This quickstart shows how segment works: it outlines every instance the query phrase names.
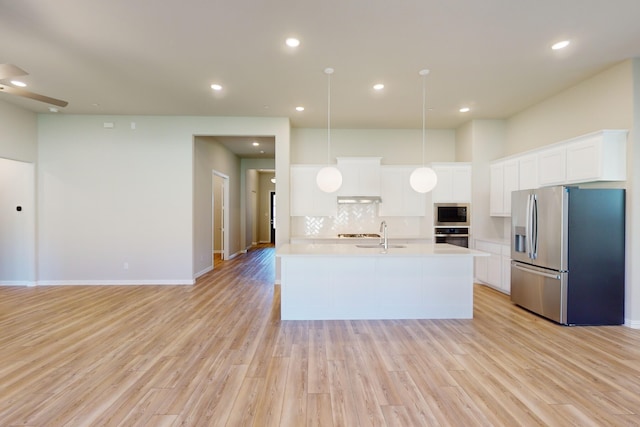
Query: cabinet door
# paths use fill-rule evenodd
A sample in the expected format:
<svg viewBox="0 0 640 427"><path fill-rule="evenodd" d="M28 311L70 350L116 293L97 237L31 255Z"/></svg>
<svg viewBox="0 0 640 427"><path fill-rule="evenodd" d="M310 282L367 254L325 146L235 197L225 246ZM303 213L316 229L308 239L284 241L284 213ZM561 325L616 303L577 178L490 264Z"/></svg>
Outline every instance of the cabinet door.
<svg viewBox="0 0 640 427"><path fill-rule="evenodd" d="M453 170L452 182L453 190L453 202L471 202L471 166L466 166L464 167L455 167Z"/></svg>
<svg viewBox="0 0 640 427"><path fill-rule="evenodd" d="M338 167L342 173L343 177L343 182L342 186L338 191L338 195L345 196L380 196L380 158L338 158Z"/></svg>
<svg viewBox="0 0 640 427"><path fill-rule="evenodd" d="M504 256L503 254L502 259L502 284L501 288L505 293L510 294L511 274L511 261L509 256Z"/></svg>
<svg viewBox="0 0 640 427"><path fill-rule="evenodd" d="M426 208L426 195L415 191L411 187L409 181L410 175L416 167L388 166L382 166L380 172L380 193L382 201L379 207L379 216L424 216Z"/></svg>
<svg viewBox="0 0 640 427"><path fill-rule="evenodd" d="M518 189L518 164L516 160L494 163L490 168L490 216L510 216L511 204L511 192Z"/></svg>
<svg viewBox="0 0 640 427"><path fill-rule="evenodd" d="M434 203L443 202L453 202L453 171L450 167L434 166L433 169L437 176L437 183L432 192L432 198Z"/></svg>
<svg viewBox="0 0 640 427"><path fill-rule="evenodd" d="M539 187L538 180L538 158L537 154L533 154L524 156L518 159L518 189L535 189Z"/></svg>
<svg viewBox="0 0 640 427"><path fill-rule="evenodd" d="M432 169L436 172L438 181L436 186L433 191L433 202L471 202L471 165L450 165L434 165Z"/></svg>
<svg viewBox="0 0 640 427"><path fill-rule="evenodd" d="M594 138L583 142L568 144L566 154L566 180L569 182L583 182L597 179L602 176L602 158L601 145L597 139Z"/></svg>
<svg viewBox="0 0 640 427"><path fill-rule="evenodd" d="M337 195L334 193L326 193L320 190L316 183L316 178L318 171L324 166L308 165L291 165L290 204L290 208L291 216L337 216Z"/></svg>
<svg viewBox="0 0 640 427"><path fill-rule="evenodd" d="M539 153L539 181L541 185L551 185L564 183L566 179L566 147L553 148L545 150Z"/></svg>
<svg viewBox="0 0 640 427"><path fill-rule="evenodd" d="M484 283L488 283L488 257L474 257L475 271L475 276L476 280Z"/></svg>
<svg viewBox="0 0 640 427"><path fill-rule="evenodd" d="M519 176L518 163L515 159L511 161L505 162L504 167L504 185L503 189L504 207L504 211L505 216L511 216L511 198L512 192L519 189Z"/></svg>
<svg viewBox="0 0 640 427"><path fill-rule="evenodd" d="M505 216L504 201L504 163L496 163L490 166L490 216Z"/></svg>
<svg viewBox="0 0 640 427"><path fill-rule="evenodd" d="M487 283L497 288L502 288L502 256L497 254L492 253L488 259L488 264Z"/></svg>

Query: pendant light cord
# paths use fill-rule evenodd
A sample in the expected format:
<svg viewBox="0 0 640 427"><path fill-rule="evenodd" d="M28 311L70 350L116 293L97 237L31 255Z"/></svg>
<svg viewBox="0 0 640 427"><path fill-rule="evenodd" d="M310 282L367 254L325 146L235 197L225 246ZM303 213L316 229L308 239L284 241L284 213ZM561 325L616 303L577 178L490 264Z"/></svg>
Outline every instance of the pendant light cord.
<svg viewBox="0 0 640 427"><path fill-rule="evenodd" d="M425 152L426 142L426 78L430 71L426 69L422 69L419 73L422 77L422 165L425 166L426 164Z"/></svg>
<svg viewBox="0 0 640 427"><path fill-rule="evenodd" d="M331 147L331 87L331 74L335 71L331 68L327 68L323 71L327 74L327 100L328 98L327 107L327 144L328 148L327 159L327 165L330 165L331 161L330 157Z"/></svg>

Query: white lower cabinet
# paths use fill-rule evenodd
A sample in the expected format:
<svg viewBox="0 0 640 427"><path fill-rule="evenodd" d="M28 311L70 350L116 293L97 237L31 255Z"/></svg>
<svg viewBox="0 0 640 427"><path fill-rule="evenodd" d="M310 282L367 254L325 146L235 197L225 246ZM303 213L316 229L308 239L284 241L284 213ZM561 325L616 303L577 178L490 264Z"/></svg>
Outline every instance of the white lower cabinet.
<svg viewBox="0 0 640 427"><path fill-rule="evenodd" d="M500 244L493 241L475 239L475 249L489 253L490 257L475 257L475 278L477 282L485 284L508 294L510 293L510 249L508 245Z"/></svg>

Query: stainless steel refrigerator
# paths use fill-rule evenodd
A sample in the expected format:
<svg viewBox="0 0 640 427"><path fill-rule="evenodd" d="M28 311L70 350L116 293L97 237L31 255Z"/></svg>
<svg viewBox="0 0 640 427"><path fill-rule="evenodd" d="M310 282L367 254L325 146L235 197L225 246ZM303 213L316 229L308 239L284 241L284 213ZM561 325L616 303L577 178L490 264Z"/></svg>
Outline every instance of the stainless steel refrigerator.
<svg viewBox="0 0 640 427"><path fill-rule="evenodd" d="M615 325L624 323L625 237L625 194L623 189L590 189L574 187L558 186L512 192L511 241L511 299L514 303L559 323L567 325Z"/></svg>

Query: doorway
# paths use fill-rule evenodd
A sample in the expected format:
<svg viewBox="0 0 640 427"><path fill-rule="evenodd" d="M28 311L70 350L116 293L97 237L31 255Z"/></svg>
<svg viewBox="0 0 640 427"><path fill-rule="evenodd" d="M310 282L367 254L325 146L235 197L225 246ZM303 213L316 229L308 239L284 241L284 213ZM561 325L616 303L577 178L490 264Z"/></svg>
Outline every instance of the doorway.
<svg viewBox="0 0 640 427"><path fill-rule="evenodd" d="M228 209L229 197L229 176L214 170L212 172L212 265L215 269L215 262L217 258L220 261L229 259L229 232L228 228L229 220L229 213Z"/></svg>
<svg viewBox="0 0 640 427"><path fill-rule="evenodd" d="M271 190L270 195L270 243L275 245L276 235L276 203L275 192Z"/></svg>

